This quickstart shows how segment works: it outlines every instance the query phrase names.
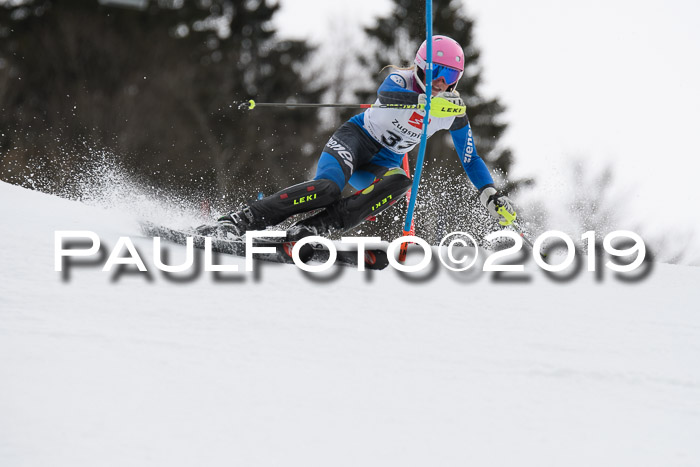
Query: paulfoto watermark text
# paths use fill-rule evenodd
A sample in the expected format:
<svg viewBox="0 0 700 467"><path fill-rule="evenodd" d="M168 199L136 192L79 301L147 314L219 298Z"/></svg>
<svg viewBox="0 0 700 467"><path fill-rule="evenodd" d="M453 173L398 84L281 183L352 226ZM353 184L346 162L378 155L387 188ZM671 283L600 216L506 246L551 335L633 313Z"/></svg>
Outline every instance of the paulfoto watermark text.
<svg viewBox="0 0 700 467"><path fill-rule="evenodd" d="M381 250L386 252L386 265L403 275L418 276L442 268L452 273L493 273L498 277L525 272L525 263L532 262L554 280L569 280L584 271L601 276L603 270L613 271L621 279L631 281L648 276L651 256L642 238L634 232L621 230L612 232L602 237L591 231L585 232L575 241L566 233L554 230L548 231L537 237L532 244L532 248L525 246L522 237L514 231L502 230L487 236L482 240L490 245L502 245L494 250L482 249L473 236L466 232L453 232L443 237L437 248L417 236L398 237L389 243L381 243L380 237L342 237L339 242L316 236L307 237L295 242L284 242L286 233L282 231L249 231L244 240L237 240L238 256L244 257L244 264L234 261L216 261L224 255L217 255L213 244L217 239L199 237L199 243L195 243L195 237L185 237L182 246L171 245L181 255L184 248L184 259L175 264L169 261L167 243L157 236L151 239L152 255L140 253L133 239L125 236L119 237L112 249L93 231L55 231L54 236L54 270L63 273L65 279L72 267L87 265L105 272L126 268L146 274L155 269L166 275L186 274L193 271L215 273L255 273L259 259L269 259L275 255L286 256L282 262L292 263L306 274L323 273L336 265L339 248L343 254L354 258L353 267L364 272L367 259L381 244ZM406 242L412 243L410 261L403 263L397 259L399 248ZM304 253L304 249L312 246L314 251L325 250L321 261L309 261L310 256ZM139 237L136 242L143 250L145 238Z"/></svg>

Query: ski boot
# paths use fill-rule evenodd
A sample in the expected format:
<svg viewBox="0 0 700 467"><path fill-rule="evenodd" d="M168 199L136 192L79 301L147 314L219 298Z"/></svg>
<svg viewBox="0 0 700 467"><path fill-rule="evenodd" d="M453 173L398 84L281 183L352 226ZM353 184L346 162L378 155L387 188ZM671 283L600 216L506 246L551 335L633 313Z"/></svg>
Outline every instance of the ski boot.
<svg viewBox="0 0 700 467"><path fill-rule="evenodd" d="M243 236L248 230L261 230L265 228L267 224L256 218L249 206L244 206L240 211L231 213L220 217L215 224L198 226L196 230L199 235L224 238L239 237Z"/></svg>
<svg viewBox="0 0 700 467"><path fill-rule="evenodd" d="M305 237L314 236L328 236L334 230L340 230L342 227L342 222L336 211L332 206L308 218L297 222L290 227L287 231L287 240L292 241L297 241Z"/></svg>

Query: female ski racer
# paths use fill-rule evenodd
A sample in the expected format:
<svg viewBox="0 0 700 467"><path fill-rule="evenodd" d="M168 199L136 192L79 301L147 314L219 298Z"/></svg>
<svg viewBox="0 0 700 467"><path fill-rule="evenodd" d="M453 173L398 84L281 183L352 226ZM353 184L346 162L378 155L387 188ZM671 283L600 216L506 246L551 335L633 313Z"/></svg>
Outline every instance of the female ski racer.
<svg viewBox="0 0 700 467"><path fill-rule="evenodd" d="M378 214L400 198L411 187L411 180L400 167L404 153L411 151L420 141L423 128L422 121L425 111L420 109L371 108L351 118L337 129L325 146L319 160L315 177L311 180L284 189L218 219L218 224L204 233L208 234L241 236L248 230L262 230L266 227L275 225L296 214L321 209L318 213L293 225L287 232L287 240L296 240L309 235L326 235L335 231L344 232L357 226L368 217ZM464 54L461 46L452 38L437 35L432 38L433 70L431 113L428 128L428 137L440 130L449 130L460 161L470 180L479 191L480 201L502 225L508 225L515 219L516 213L509 199L496 190L491 176L484 162L477 154L464 103L455 88L464 72ZM379 86L377 103L407 105L426 104L425 71L427 63L427 43L423 42L416 54L413 68L395 69ZM351 196L342 198L341 191L349 183L360 191ZM440 109L446 110L448 115L441 114ZM439 111L434 116L432 108Z"/></svg>

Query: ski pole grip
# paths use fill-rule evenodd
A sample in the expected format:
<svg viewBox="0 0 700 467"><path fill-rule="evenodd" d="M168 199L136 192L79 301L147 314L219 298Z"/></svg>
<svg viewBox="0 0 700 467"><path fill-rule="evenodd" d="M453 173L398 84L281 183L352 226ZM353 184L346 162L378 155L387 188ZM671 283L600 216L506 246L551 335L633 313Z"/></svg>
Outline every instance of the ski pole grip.
<svg viewBox="0 0 700 467"><path fill-rule="evenodd" d="M254 100L251 99L251 100L242 103L237 107L241 110L250 110L254 109L256 104Z"/></svg>

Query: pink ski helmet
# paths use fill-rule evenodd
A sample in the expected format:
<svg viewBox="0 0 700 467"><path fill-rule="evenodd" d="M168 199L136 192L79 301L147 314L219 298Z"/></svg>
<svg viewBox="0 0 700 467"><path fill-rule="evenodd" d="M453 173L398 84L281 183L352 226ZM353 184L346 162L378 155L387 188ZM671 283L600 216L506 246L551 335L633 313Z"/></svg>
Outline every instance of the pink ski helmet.
<svg viewBox="0 0 700 467"><path fill-rule="evenodd" d="M454 40L446 36L438 35L432 37L433 73L433 81L442 78L448 86L448 91L453 91L457 83L463 74L464 68L464 54L461 46ZM416 66L414 71L414 75L421 88L425 91L425 74L427 62L427 41L424 41L418 50L414 62Z"/></svg>

